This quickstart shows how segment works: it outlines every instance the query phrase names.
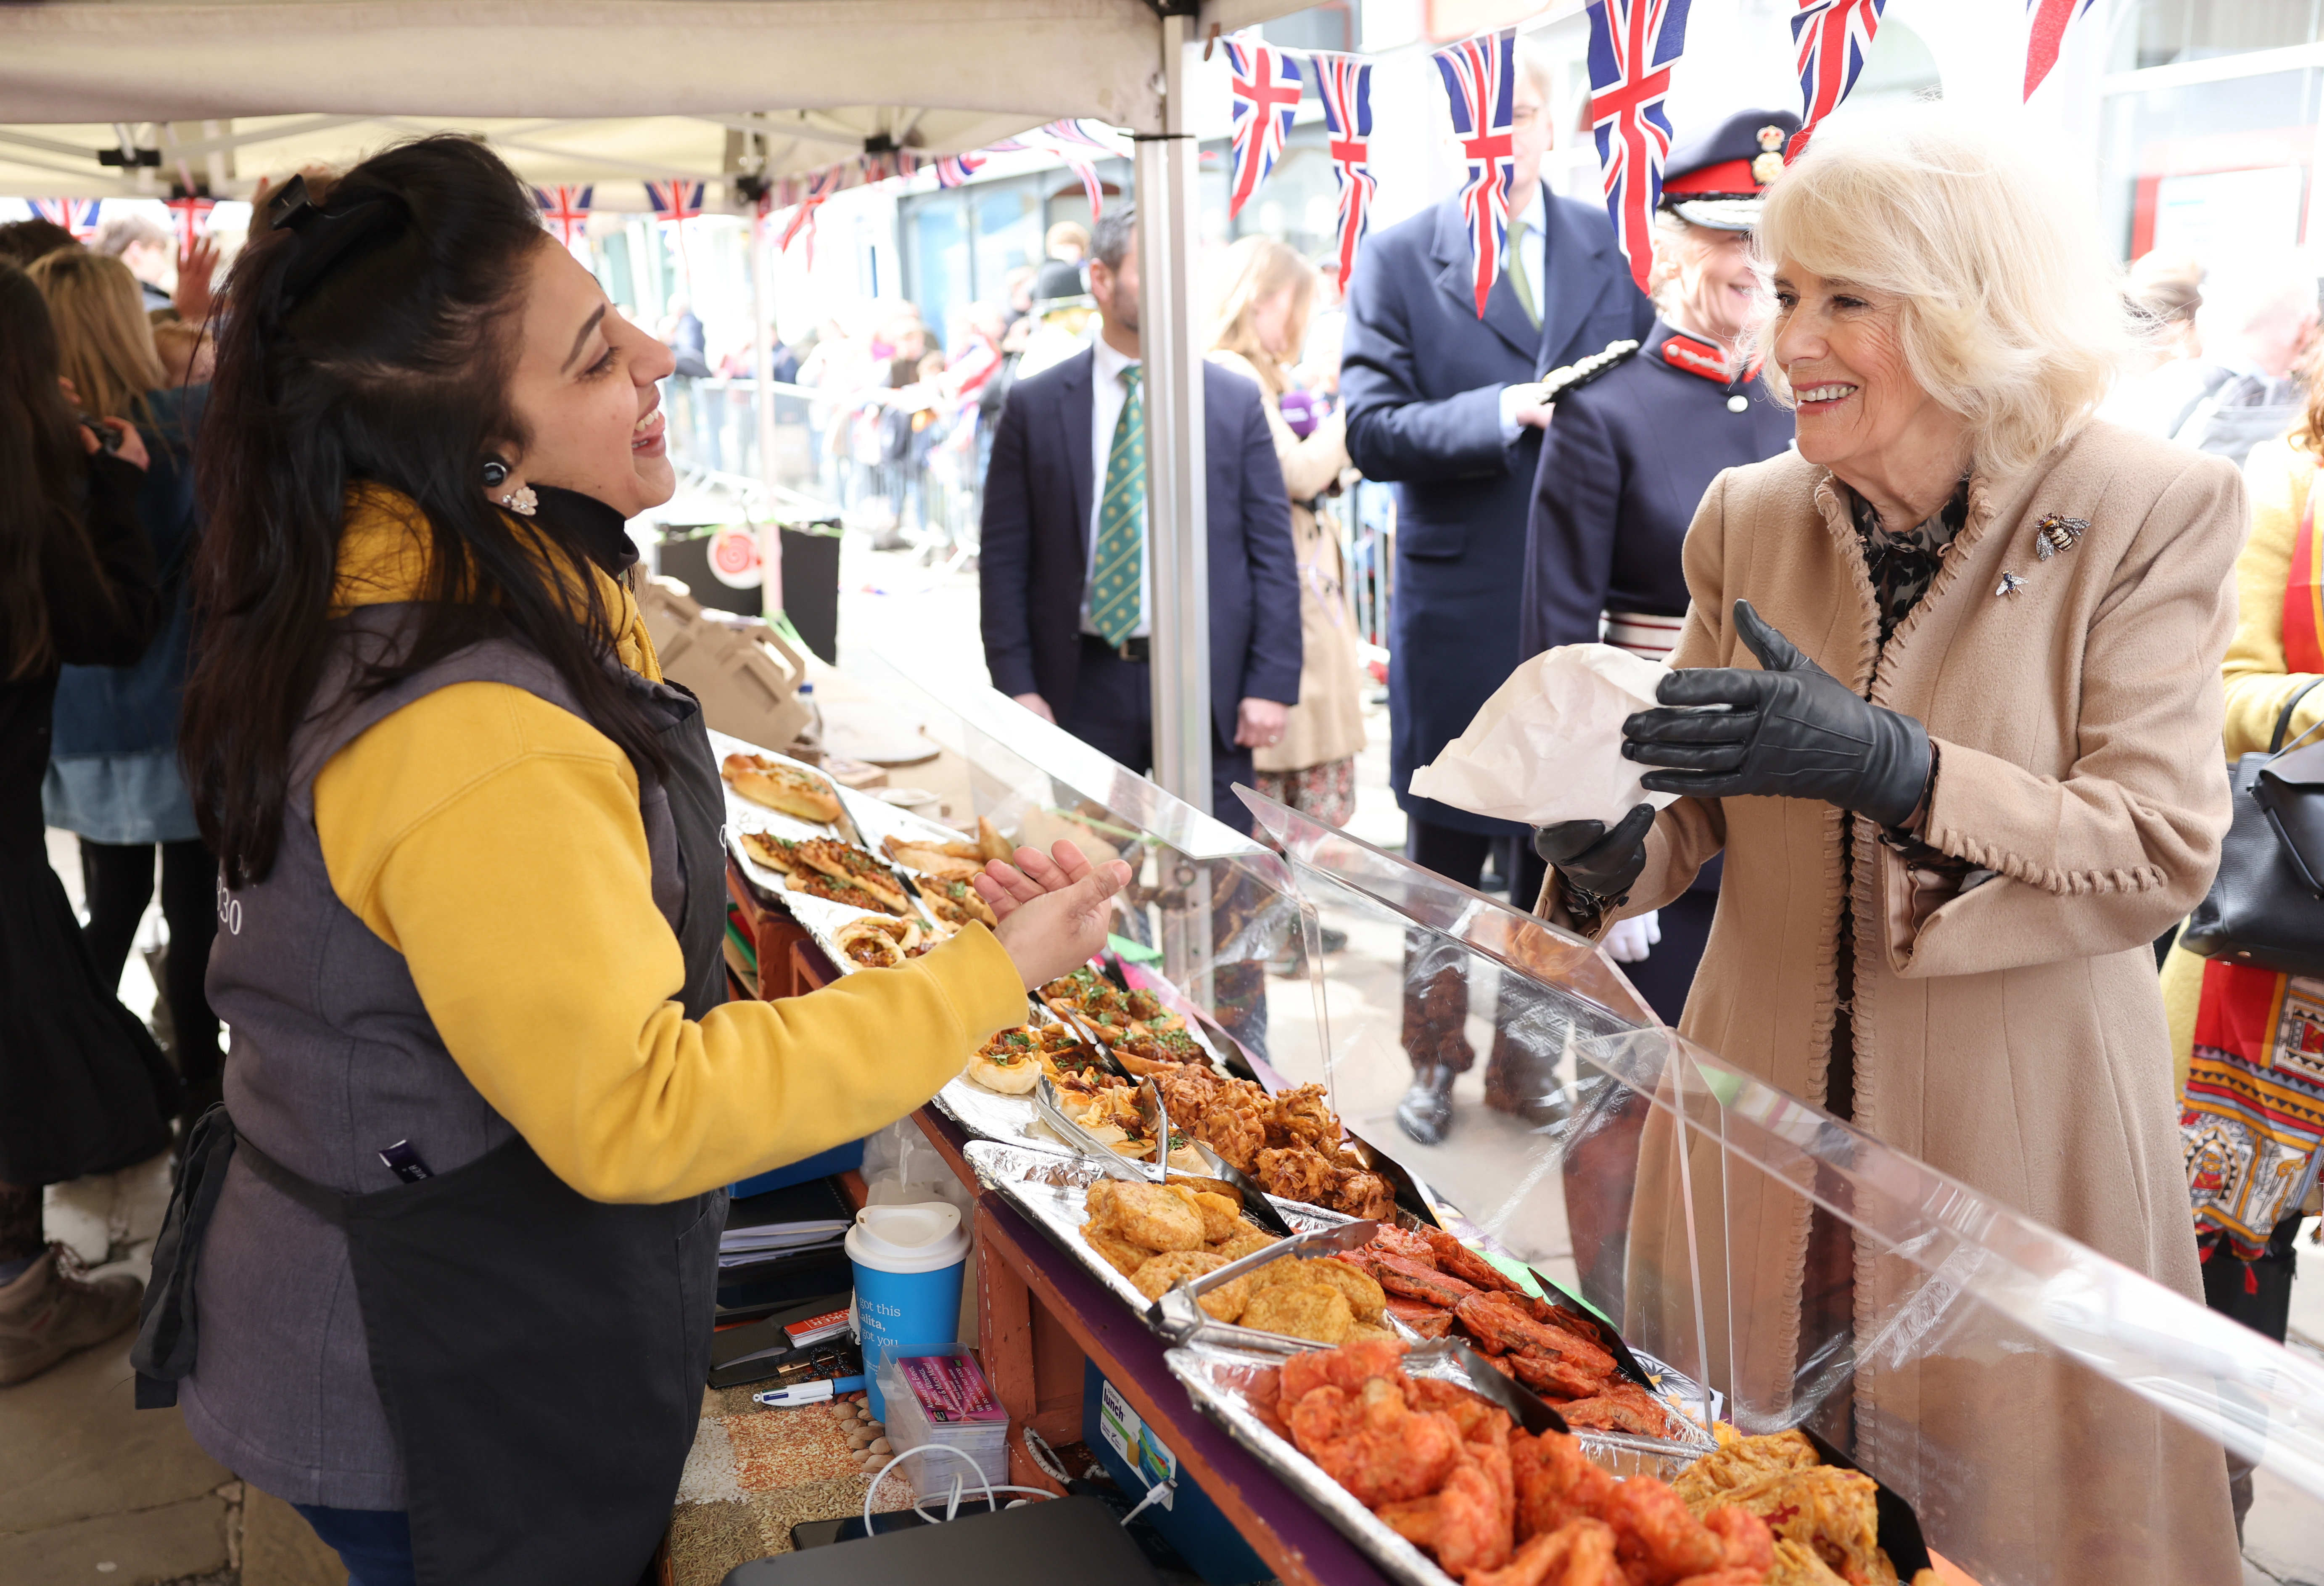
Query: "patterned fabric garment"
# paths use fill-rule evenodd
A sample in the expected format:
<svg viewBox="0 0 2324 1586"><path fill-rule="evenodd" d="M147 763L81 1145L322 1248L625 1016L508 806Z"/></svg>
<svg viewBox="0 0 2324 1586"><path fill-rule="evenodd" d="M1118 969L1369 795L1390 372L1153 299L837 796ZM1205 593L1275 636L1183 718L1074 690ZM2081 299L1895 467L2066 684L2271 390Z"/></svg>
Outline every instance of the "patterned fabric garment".
<svg viewBox="0 0 2324 1586"><path fill-rule="evenodd" d="M1325 825L1344 827L1354 810L1354 757L1351 756L1292 771L1258 773L1258 791Z"/></svg>
<svg viewBox="0 0 2324 1586"><path fill-rule="evenodd" d="M1901 535L1884 529L1873 506L1850 491L1851 513L1863 549L1868 575L1876 593L1883 646L1930 587L1944 555L1965 521L1968 510L1968 481L1965 477L1940 512Z"/></svg>

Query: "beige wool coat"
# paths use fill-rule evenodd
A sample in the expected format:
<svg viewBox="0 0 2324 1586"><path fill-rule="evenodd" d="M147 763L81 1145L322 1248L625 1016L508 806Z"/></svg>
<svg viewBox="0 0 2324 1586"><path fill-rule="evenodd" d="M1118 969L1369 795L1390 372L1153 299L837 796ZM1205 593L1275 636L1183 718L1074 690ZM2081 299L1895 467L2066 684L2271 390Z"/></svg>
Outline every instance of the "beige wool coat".
<svg viewBox="0 0 2324 1586"><path fill-rule="evenodd" d="M2176 1124L2169 1043L2151 943L2205 893L2228 820L2219 665L2236 618L2232 568L2246 528L2243 484L2232 466L2110 424L2091 423L2015 479L1972 477L1969 514L1927 594L1880 651L1874 599L1841 486L1795 453L1720 475L1695 516L1683 553L1692 605L1673 666L1756 667L1731 626L1739 596L1841 682L1924 724L1941 758L1924 839L1998 875L1956 895L1927 892L1869 825L1820 801L1774 798L1681 800L1661 812L1625 914L1671 902L1714 853L1726 854L1718 912L1680 1028L1686 1037L1794 1096L1822 1101L1837 1018L1850 1020L1856 1124L1905 1153L2200 1302L2201 1291ZM2007 1348L2008 1323L1965 1301L1898 1363L1895 1323L1921 1277L1897 1257L1874 1259L1858 1236L1855 1389L1860 1454L1868 1467L1918 1492L1931 1542L1985 1581L2189 1583L2240 1580L2221 1453L2141 1400L2043 1351ZM1809 1219L1802 1198L1730 1184L1720 1208L1713 1146L1690 1152L1710 1314L1713 1373L1756 1415L1780 1416L1792 1394ZM1643 1141L1630 1266L1633 1310L1684 1304L1639 1274L1686 1268L1688 1239L1672 1131L1658 1111ZM1844 841L1852 855L1853 1006L1836 1003ZM2035 522L2051 512L2089 521L2079 545L2045 561L2035 556ZM1649 1336L1694 1337L1688 1313L1630 1320ZM1544 911L1563 920L1554 872Z"/></svg>

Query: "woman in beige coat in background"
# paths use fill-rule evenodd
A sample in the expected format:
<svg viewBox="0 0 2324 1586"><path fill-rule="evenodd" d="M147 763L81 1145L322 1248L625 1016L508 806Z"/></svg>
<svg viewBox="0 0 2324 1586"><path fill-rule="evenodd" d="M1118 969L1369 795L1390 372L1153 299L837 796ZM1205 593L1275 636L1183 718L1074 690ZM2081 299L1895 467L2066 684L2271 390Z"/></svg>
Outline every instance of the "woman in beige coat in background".
<svg viewBox="0 0 2324 1586"><path fill-rule="evenodd" d="M1646 786L1685 796L1656 816L1545 828L1545 913L1591 933L1674 898L1714 853L1727 856L1719 910L1680 1029L1722 1058L2194 1300L2201 1296L2177 1136L2168 1037L2149 943L2205 893L2227 821L2218 666L2236 615L2230 573L2246 520L2241 479L2228 465L2087 418L2131 338L2104 260L2017 155L1936 106L1827 130L1771 189L1758 242L1775 281L1769 372L1798 408L1797 452L1720 475L1693 521L1683 557L1692 606L1661 703L1626 723L1625 754L1655 767ZM1710 1372L1754 1429L1807 1420L1916 1503L1932 1543L1983 1581L2197 1583L2241 1578L2219 1447L2107 1381L1764 1177L1735 1175L1720 1206L1718 1148L1698 1135L1687 1150L1698 1204L1689 1227L1667 1114L1658 1110L1644 1140L1629 1263L1629 1325L1649 1337L1695 1338L1692 1296L1653 1274L1704 1272Z"/></svg>
<svg viewBox="0 0 2324 1586"><path fill-rule="evenodd" d="M1256 382L1267 397L1263 406L1288 492L1301 590L1303 661L1300 693L1280 742L1256 749L1253 757L1260 790L1330 825L1344 825L1353 812L1353 759L1366 741L1360 698L1360 668L1336 524L1318 514L1314 506L1349 466L1342 415L1335 410L1302 438L1285 418L1279 403L1292 385L1288 369L1305 343L1316 281L1316 267L1281 242L1255 235L1237 242L1225 255L1228 272L1213 336L1211 361Z"/></svg>

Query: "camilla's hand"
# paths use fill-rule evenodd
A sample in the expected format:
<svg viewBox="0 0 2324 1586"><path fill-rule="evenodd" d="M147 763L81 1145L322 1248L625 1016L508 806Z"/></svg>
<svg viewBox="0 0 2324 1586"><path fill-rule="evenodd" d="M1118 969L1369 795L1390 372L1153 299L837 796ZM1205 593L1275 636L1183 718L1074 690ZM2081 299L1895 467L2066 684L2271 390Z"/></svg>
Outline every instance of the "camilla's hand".
<svg viewBox="0 0 2324 1586"><path fill-rule="evenodd" d="M1734 607L1736 632L1763 669L1708 668L1676 671L1662 681L1656 697L1667 707L1635 714L1625 722L1623 753L1636 761L1661 768L1641 778L1647 789L1702 798L1766 796L1820 798L1895 828L1904 825L1920 804L1933 763L1927 732L1916 719L1866 701L1803 655L1742 599Z"/></svg>

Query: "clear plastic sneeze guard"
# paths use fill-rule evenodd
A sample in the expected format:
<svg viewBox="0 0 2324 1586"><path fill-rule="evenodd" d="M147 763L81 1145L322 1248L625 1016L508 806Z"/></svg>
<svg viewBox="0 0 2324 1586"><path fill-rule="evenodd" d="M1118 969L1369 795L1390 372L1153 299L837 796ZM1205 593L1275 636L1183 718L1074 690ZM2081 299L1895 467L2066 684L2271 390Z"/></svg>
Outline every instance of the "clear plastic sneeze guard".
<svg viewBox="0 0 2324 1586"><path fill-rule="evenodd" d="M1601 1311L1630 1343L1724 1396L1723 1415L1748 1434L1806 1425L1914 1507L1930 1546L1983 1586L2060 1581L2231 1582L2245 1578L2226 1507L2227 1471L2247 1466L2256 1497L2250 1525L2309 1543L2294 1557L2324 1561L2324 1369L1768 1085L1658 1024L1616 968L1586 941L1255 795L1243 796L1282 847L1313 930L1346 937L1336 952L1314 953L1323 1040L1277 1056L1286 1079L1323 1083L1343 1121L1377 1151L1395 1158L1489 1239ZM1403 1101L1416 1079L1434 1076L1450 1106L1434 1116Z"/></svg>
<svg viewBox="0 0 2324 1586"><path fill-rule="evenodd" d="M1019 843L1046 848L1060 838L1072 841L1093 860L1121 858L1132 867L1132 883L1117 901L1112 929L1130 973L1148 967L1262 1064L1296 1049L1303 1072L1320 1065L1318 1001L1303 964L1302 903L1281 857L970 677L940 673L892 645L878 652L897 678L920 693L925 733L968 761L974 811Z"/></svg>

